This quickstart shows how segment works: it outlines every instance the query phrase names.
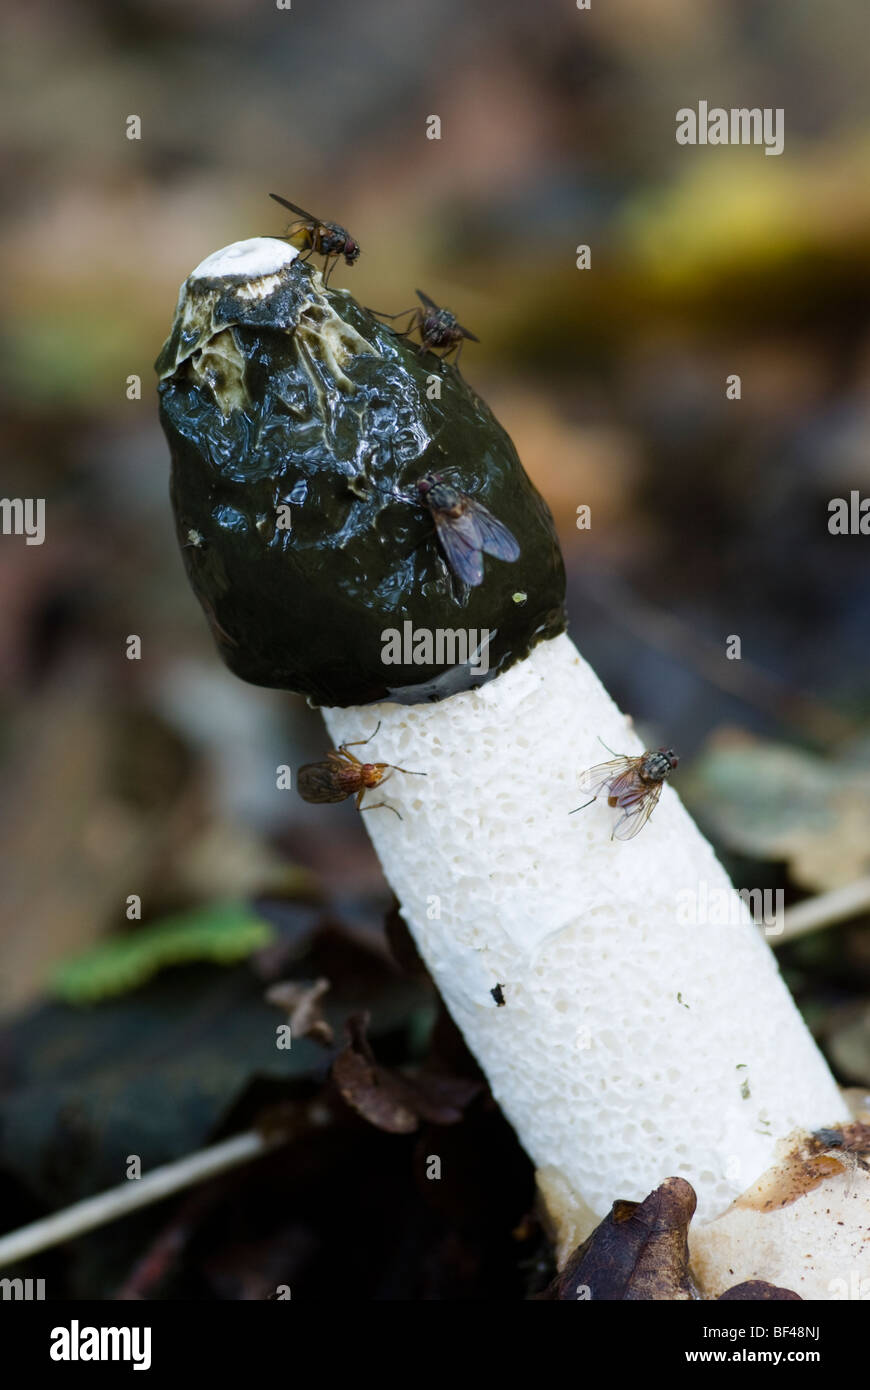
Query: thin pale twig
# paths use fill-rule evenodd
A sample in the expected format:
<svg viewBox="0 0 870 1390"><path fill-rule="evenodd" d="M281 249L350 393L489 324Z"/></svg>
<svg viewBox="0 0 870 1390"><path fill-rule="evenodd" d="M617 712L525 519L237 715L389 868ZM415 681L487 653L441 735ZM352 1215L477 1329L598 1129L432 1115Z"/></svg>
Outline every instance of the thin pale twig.
<svg viewBox="0 0 870 1390"><path fill-rule="evenodd" d="M130 1179L116 1187L84 1200L0 1238L0 1268L30 1257L40 1251L60 1244L184 1189L263 1155L283 1142L283 1136L268 1138L253 1129L158 1168L138 1179Z"/></svg>
<svg viewBox="0 0 870 1390"><path fill-rule="evenodd" d="M808 932L858 916L870 910L870 875L842 887L814 896L791 908L785 913L783 931L777 935L767 938L774 947Z"/></svg>

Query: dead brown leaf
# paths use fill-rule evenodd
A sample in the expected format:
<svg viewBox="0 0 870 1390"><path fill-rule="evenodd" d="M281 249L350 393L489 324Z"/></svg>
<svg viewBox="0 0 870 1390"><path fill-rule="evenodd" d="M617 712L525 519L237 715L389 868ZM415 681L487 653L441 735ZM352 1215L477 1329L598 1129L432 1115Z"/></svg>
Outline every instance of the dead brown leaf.
<svg viewBox="0 0 870 1390"><path fill-rule="evenodd" d="M332 1078L345 1102L375 1127L394 1133L410 1133L419 1128L421 1121L448 1126L459 1121L465 1108L482 1088L481 1082L455 1077L425 1073L409 1078L377 1063L366 1036L368 1015L354 1015L347 1021L348 1043L333 1063Z"/></svg>
<svg viewBox="0 0 870 1390"><path fill-rule="evenodd" d="M717 1301L786 1301L790 1300L803 1301L798 1294L790 1290L773 1285L762 1280L749 1280L735 1286L719 1295Z"/></svg>
<svg viewBox="0 0 870 1390"><path fill-rule="evenodd" d="M329 1048L334 1043L334 1031L323 1015L320 1000L330 989L330 982L323 977L313 982L285 980L272 985L266 992L266 1000L287 1012L292 1037L309 1037Z"/></svg>
<svg viewBox="0 0 870 1390"><path fill-rule="evenodd" d="M692 1300L696 1296L689 1273L687 1231L697 1203L694 1190L686 1180L671 1176L641 1203L618 1201L584 1243L580 1245L542 1298L563 1301L593 1300L597 1301Z"/></svg>

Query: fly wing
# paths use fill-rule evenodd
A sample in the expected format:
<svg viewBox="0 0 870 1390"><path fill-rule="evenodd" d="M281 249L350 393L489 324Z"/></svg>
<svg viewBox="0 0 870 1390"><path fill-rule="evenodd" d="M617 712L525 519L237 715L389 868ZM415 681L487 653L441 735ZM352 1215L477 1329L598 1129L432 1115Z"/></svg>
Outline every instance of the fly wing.
<svg viewBox="0 0 870 1390"><path fill-rule="evenodd" d="M439 311L439 306L421 290L417 289L415 292L425 307L437 312Z"/></svg>
<svg viewBox="0 0 870 1390"><path fill-rule="evenodd" d="M472 511L464 510L458 517L448 516L434 509L432 513L435 522L438 538L450 567L456 576L471 587L479 586L484 576L481 538L477 521Z"/></svg>
<svg viewBox="0 0 870 1390"><path fill-rule="evenodd" d="M485 553L508 562L516 561L520 554L520 546L509 529L481 504L471 499L469 504L476 523L480 549Z"/></svg>
<svg viewBox="0 0 870 1390"><path fill-rule="evenodd" d="M617 821L613 831L613 837L623 840L628 840L632 838L641 830L648 820L656 806L660 796L663 783L659 781L644 790L643 794L635 804L626 806L621 817Z"/></svg>
<svg viewBox="0 0 870 1390"><path fill-rule="evenodd" d="M457 327L461 330L462 334L466 339L477 342L481 342L479 338L462 325L458 323Z"/></svg>
<svg viewBox="0 0 870 1390"><path fill-rule="evenodd" d="M636 759L626 756L621 756L616 759L593 766L581 773L578 785L581 790L597 795L604 786L629 773L633 773Z"/></svg>
<svg viewBox="0 0 870 1390"><path fill-rule="evenodd" d="M329 761L304 765L298 769L296 783L297 791L304 800L311 803L336 803L346 800L352 790L342 786L340 779L340 769Z"/></svg>
<svg viewBox="0 0 870 1390"><path fill-rule="evenodd" d="M282 197L270 192L269 197L298 216L316 225L320 225L320 220L297 205Z"/></svg>

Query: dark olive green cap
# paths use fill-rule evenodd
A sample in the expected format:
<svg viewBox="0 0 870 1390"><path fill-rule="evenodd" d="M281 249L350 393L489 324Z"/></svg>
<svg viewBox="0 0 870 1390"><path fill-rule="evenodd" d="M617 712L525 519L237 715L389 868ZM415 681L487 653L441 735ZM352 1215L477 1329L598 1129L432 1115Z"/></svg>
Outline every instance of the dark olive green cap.
<svg viewBox="0 0 870 1390"><path fill-rule="evenodd" d="M550 512L524 472L510 438L456 369L394 334L342 290L323 291L320 279L281 242L259 239L210 258L183 285L173 330L157 361L161 420L172 454L171 501L187 573L227 665L247 682L300 692L319 705L347 706L387 699L409 702L439 699L487 681L564 629L564 568ZM513 564L486 555L483 583L471 589L459 582L446 563L429 508L394 496L416 497L416 482L431 472L485 506L514 534L521 554ZM385 634L410 622L415 630L489 630L488 672L483 676L470 665L383 664ZM267 269L252 279L251 265Z"/></svg>

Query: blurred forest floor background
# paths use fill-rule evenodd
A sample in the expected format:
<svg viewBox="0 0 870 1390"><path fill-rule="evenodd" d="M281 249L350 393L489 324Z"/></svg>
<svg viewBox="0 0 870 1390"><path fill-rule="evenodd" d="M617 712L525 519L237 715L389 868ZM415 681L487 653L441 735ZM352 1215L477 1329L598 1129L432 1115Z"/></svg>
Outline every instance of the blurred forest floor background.
<svg viewBox="0 0 870 1390"><path fill-rule="evenodd" d="M312 807L275 786L275 767L320 757L328 744L319 717L302 700L242 685L222 668L193 595L187 590L167 499L168 453L158 426L152 362L167 335L179 283L207 253L238 238L282 233L281 213L266 198L271 189L349 228L363 252L357 266L334 273L361 303L390 309L412 305L419 284L480 336L463 354L463 373L502 419L558 523L569 573L570 634L650 744L671 743L683 756L678 785L741 886L783 888L790 901L870 874L870 626L867 538L828 533L828 500L870 493L870 12L861 0L619 0L586 12L553 1L497 5L334 0L328 7L295 0L290 11L236 0L93 0L75 7L10 6L3 65L3 229L6 255L1 393L8 497L46 497L47 539L42 547L6 536L0 545L0 668L3 682L1 1166L13 1184L8 1223L117 1180L116 1156L132 1149L160 1162L227 1125L246 1085L275 1069L274 1048L245 1053L240 1029L208 1037L172 1090L159 1060L180 1056L186 1018L254 1006L249 966L171 968L117 1005L40 1004L51 970L111 935L136 935L125 911L129 893L141 895L144 923L227 903L256 902L289 962L315 934L351 1007L372 1007L394 1061L420 1056L435 1014L424 986L409 988L384 963L380 920L389 899L373 852L351 807ZM840 1078L870 1087L870 930L865 916L783 947L780 962ZM785 153L768 158L762 148L682 148L675 143L675 111L698 102L785 108ZM492 1251L477 1260L453 1246L425 1296L480 1296ZM83 1256L69 1287L115 1288L139 1238ZM136 1056L170 1098L132 1144L146 1100L100 1049ZM211 1296L261 1296L238 1272L222 1284L211 1254L196 1287ZM310 1253L330 1240L293 1228L310 1289L328 1276ZM527 1172L504 1200L518 1221L528 1199ZM386 1261L382 1297L401 1284L402 1261ZM307 1086L324 1065L293 1053ZM126 637L142 637L142 660L126 660ZM109 1031L99 1045L82 1020L97 1017ZM127 376L142 377L142 400L127 400ZM126 139L126 117L141 116L142 139ZM726 377L742 378L740 401L726 400ZM442 119L442 139L426 140L426 117ZM742 660L726 659L726 638L741 637ZM574 265L579 244L591 246L591 270ZM576 528L577 507L590 506L592 528ZM83 1117L83 1089L102 1097Z"/></svg>

